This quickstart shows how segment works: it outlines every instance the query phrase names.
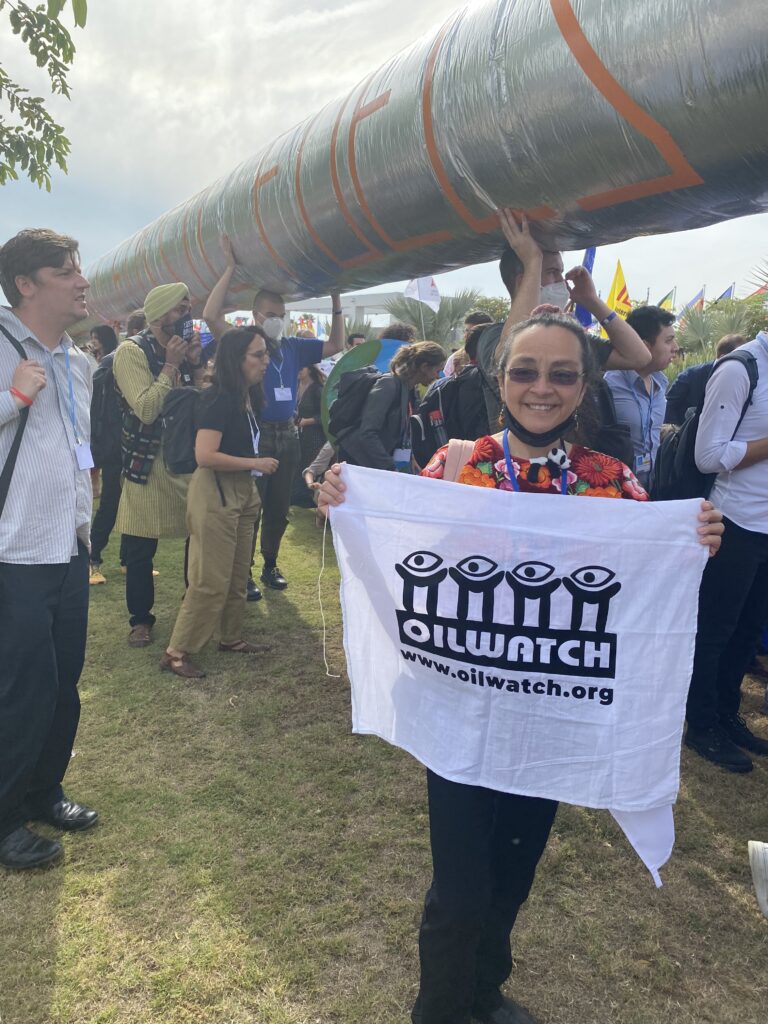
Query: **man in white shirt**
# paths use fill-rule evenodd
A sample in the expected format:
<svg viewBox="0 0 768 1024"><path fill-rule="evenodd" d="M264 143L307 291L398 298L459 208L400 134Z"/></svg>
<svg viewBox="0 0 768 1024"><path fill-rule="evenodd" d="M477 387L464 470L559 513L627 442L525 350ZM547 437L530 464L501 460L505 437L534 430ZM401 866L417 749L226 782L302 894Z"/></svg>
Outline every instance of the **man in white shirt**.
<svg viewBox="0 0 768 1024"><path fill-rule="evenodd" d="M0 307L0 467L0 499L5 498L0 515L0 866L19 869L38 867L61 857L62 846L24 827L27 820L39 820L65 831L80 831L94 826L99 815L64 796L61 784L70 759L80 713L77 685L84 661L88 606L88 551L91 505L89 426L91 379L87 358L77 350L65 330L88 316L85 295L89 284L80 271L77 241L45 229L24 230L0 247L0 284L12 308Z"/></svg>
<svg viewBox="0 0 768 1024"><path fill-rule="evenodd" d="M700 591L698 628L692 680L688 700L686 745L707 759L734 772L750 772L753 763L745 750L768 757L768 741L753 734L739 714L742 678L754 653L756 637L768 619L768 333L763 332L737 351L754 357L759 375L750 405L744 410L751 385L746 367L732 357L716 367L707 385L696 441L696 464L703 473L717 473L710 499L724 514L726 527L720 552L706 566Z"/></svg>

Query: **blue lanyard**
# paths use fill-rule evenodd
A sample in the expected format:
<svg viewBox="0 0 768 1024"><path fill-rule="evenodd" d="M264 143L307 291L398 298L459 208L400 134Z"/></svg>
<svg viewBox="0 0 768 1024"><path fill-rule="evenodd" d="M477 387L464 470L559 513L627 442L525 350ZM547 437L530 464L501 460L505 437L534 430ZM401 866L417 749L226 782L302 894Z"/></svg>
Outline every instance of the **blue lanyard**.
<svg viewBox="0 0 768 1024"><path fill-rule="evenodd" d="M511 457L508 439L509 430L505 430L503 434L503 447L507 471L512 486L515 491L519 493L521 489L512 465ZM560 480L560 491L562 495L567 496L568 472L567 467L561 471Z"/></svg>
<svg viewBox="0 0 768 1024"><path fill-rule="evenodd" d="M69 351L66 347L64 351L68 386L69 408L70 419L71 419L76 444L80 444L76 418L76 409L74 391Z"/></svg>

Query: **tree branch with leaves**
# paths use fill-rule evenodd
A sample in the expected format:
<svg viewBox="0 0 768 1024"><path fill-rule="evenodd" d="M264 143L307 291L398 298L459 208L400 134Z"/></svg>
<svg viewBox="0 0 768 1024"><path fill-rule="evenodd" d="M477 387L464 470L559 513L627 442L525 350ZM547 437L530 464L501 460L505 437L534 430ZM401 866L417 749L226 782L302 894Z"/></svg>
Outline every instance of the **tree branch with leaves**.
<svg viewBox="0 0 768 1024"><path fill-rule="evenodd" d="M51 188L51 170L54 164L66 173L70 144L62 128L47 111L43 97L32 96L27 88L11 79L0 63L0 186L10 180L18 180L21 171L39 187ZM12 32L26 47L38 68L45 69L50 80L51 93L71 97L67 77L75 56L75 47L69 32L59 19L68 0L52 0L34 7L18 0L0 0L0 13L7 14ZM75 26L81 28L85 26L87 15L87 0L70 0ZM3 114L3 106L14 119L10 123Z"/></svg>

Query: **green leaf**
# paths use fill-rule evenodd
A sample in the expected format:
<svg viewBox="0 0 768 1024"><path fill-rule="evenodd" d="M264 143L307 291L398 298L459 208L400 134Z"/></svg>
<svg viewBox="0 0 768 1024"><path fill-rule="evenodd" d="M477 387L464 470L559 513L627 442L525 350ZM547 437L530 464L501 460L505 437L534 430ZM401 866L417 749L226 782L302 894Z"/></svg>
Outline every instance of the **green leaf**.
<svg viewBox="0 0 768 1024"><path fill-rule="evenodd" d="M77 27L83 28L86 24L87 12L87 0L72 0L75 23Z"/></svg>

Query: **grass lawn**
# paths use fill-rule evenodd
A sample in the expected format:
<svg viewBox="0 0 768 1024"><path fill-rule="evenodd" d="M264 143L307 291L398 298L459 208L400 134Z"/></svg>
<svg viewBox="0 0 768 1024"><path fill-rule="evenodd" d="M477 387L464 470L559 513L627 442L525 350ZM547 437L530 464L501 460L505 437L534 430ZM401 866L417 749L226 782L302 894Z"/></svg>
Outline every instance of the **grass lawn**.
<svg viewBox="0 0 768 1024"><path fill-rule="evenodd" d="M65 864L39 873L0 873L0 1022L8 1024L406 1024L417 981L416 930L430 873L423 771L409 756L374 739L351 736L348 682L325 677L317 584L321 538L309 511L294 511L280 563L292 585L247 608L248 636L268 642L272 654L261 660L206 650L199 660L209 677L189 683L157 669L182 593L182 543L161 542L158 560L156 642L149 650L131 650L114 538L106 553L107 586L93 587L87 665L81 683L83 715L67 786L71 795L100 809L103 823L90 834L65 837ZM531 898L517 927L512 992L547 1024L764 1024L768 1018L768 929L752 893L747 856L749 838L768 839L768 764L762 760L748 777L729 776L684 751L683 787L676 812L678 843L659 892L606 813L562 807ZM324 591L332 672L343 669L336 573L329 541ZM760 688L748 684L745 713L761 735L768 735L768 720L759 715Z"/></svg>

